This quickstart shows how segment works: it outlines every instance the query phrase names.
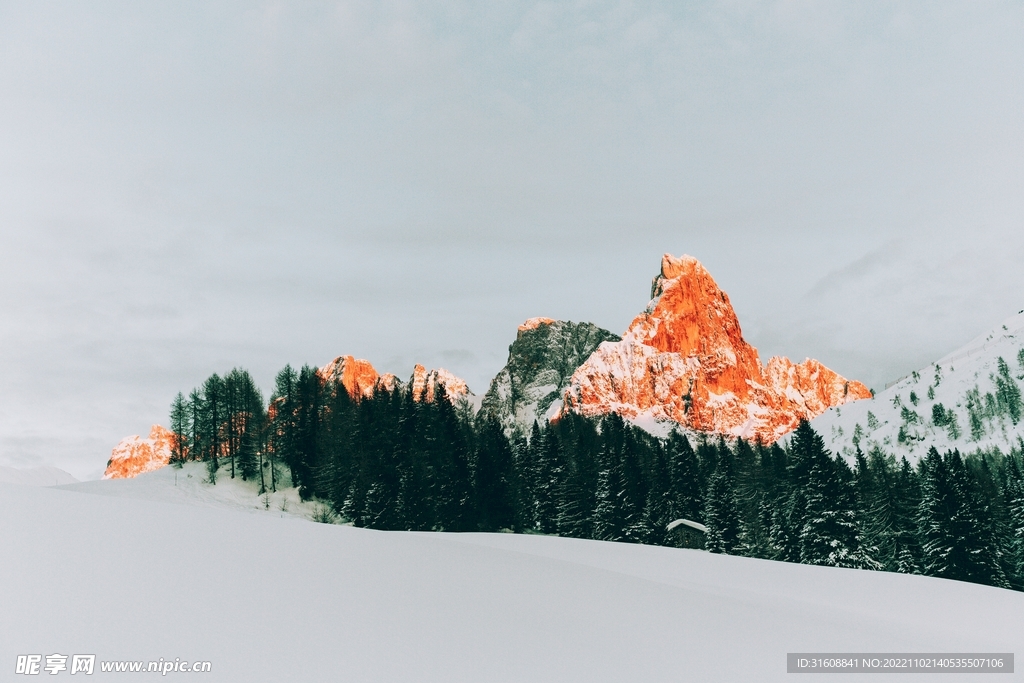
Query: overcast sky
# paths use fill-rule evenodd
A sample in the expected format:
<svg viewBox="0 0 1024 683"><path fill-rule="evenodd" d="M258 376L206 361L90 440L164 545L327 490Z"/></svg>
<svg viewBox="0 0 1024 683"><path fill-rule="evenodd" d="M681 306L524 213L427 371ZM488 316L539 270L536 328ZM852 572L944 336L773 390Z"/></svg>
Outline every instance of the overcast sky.
<svg viewBox="0 0 1024 683"><path fill-rule="evenodd" d="M283 364L321 364L351 353L405 378L415 362L451 369L480 394L504 362L518 323L531 315L590 321L620 334L644 305L663 252L694 254L732 297L747 339L768 356L813 357L876 388L939 357L1024 307L1024 6L1020 2L408 3L90 2L0 3L0 465L57 465L80 477L98 477L118 439L164 422L173 396L237 365L248 368L267 393Z"/></svg>

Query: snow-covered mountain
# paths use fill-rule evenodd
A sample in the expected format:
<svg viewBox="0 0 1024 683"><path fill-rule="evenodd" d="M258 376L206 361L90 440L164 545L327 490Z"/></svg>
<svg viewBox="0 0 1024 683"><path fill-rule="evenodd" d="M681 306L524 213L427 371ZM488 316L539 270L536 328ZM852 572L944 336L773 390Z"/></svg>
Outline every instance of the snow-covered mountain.
<svg viewBox="0 0 1024 683"><path fill-rule="evenodd" d="M343 385L351 396L371 396L378 387L389 392L407 386L393 374L387 373L380 375L369 361L348 356L340 356L318 370L319 374L326 380L333 380ZM448 399L455 403L463 399L472 401L474 395L469 389L465 381L443 368L428 370L422 365L416 364L409 382L412 386L413 398L418 401L426 397L426 401L433 401L438 387L443 388Z"/></svg>
<svg viewBox="0 0 1024 683"><path fill-rule="evenodd" d="M593 416L615 412L644 426L655 423L680 425L687 429L772 442L796 428L800 420L812 418L829 408L872 396L864 384L844 378L812 358L796 364L784 357L773 357L763 366L755 349L743 339L739 323L727 296L695 257L663 255L660 274L653 279L650 304L632 323L619 342L603 342L575 372L564 395L564 410Z"/></svg>
<svg viewBox="0 0 1024 683"><path fill-rule="evenodd" d="M787 681L786 652L1021 652L1024 629L1024 593L921 576L782 563L679 549L531 535L382 532L228 510L66 490L0 484L0 580L5 588L0 613L0 658L11 673L18 654L96 654L94 681L126 680L124 673L103 673L101 661L210 661L213 667L203 678L224 683L258 681L472 681ZM93 488L129 489L169 470L131 480L93 482Z"/></svg>
<svg viewBox="0 0 1024 683"><path fill-rule="evenodd" d="M618 336L591 323L575 323L538 317L529 319L518 327L516 340L510 345L507 363L493 380L483 399L481 408L496 415L508 435L514 432L528 433L535 420L544 421L558 414L562 406L562 397L574 372L603 341L619 341Z"/></svg>
<svg viewBox="0 0 1024 683"><path fill-rule="evenodd" d="M864 454L877 447L898 457L905 455L913 463L934 446L941 451L955 448L965 453L996 448L1006 452L1024 436L1024 414L1020 387L1024 378L1024 315L1024 311L926 367L911 373L877 394L873 399L830 409L812 421L812 426L823 436L829 448L850 457L859 445Z"/></svg>
<svg viewBox="0 0 1024 683"><path fill-rule="evenodd" d="M114 448L107 464L103 479L113 479L130 478L162 468L169 462L175 437L171 431L158 424L153 424L147 439L137 435L125 437Z"/></svg>

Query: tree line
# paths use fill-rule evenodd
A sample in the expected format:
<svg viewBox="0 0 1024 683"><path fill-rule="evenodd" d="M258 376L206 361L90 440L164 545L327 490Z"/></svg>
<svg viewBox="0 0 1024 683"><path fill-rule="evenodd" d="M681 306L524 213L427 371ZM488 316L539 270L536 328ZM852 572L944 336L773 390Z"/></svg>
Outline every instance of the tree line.
<svg viewBox="0 0 1024 683"><path fill-rule="evenodd" d="M221 377L215 374L186 397L180 393L172 403L173 462L204 461L211 484L224 475L259 482L259 494L294 485L304 500L317 499L355 526L386 530L507 531L672 546L689 545L694 537L667 530L672 521L685 518L706 528L699 541L708 551L795 562L923 574L1024 590L1024 443L1010 452L940 453L933 449L914 466L879 449L857 453L853 464L830 453L810 425L803 421L784 446L703 434L692 439L677 430L660 439L612 414L598 419L568 415L551 424L534 424L528 436L506 435L494 414L451 402L440 390L433 401L415 400L410 385L353 399L341 384L325 380L314 367L285 368L276 376L274 392L267 403L247 372L238 368Z"/></svg>

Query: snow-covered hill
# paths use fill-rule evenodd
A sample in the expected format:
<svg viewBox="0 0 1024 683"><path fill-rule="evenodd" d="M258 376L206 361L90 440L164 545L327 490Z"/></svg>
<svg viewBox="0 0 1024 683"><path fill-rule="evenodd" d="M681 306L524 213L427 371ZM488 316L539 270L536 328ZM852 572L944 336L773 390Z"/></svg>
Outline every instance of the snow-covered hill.
<svg viewBox="0 0 1024 683"><path fill-rule="evenodd" d="M926 367L911 373L872 398L832 408L812 421L812 426L823 436L830 449L852 457L858 444L865 454L876 447L913 461L920 459L932 445L941 451L956 448L963 453L999 448L1003 452L1018 446L1018 439L1024 436L1024 408L1021 401L1021 388L1024 378L1024 311Z"/></svg>
<svg viewBox="0 0 1024 683"><path fill-rule="evenodd" d="M75 483L59 487L65 490L102 495L273 515L279 517L309 519L322 510L323 506L307 501L300 501L297 489L292 487L286 468L279 475L277 490L259 496L259 481L243 481L240 477L230 478L227 467L222 468L218 474L216 485L208 484L206 462L186 462L181 467L167 466L140 474L132 478L88 481Z"/></svg>
<svg viewBox="0 0 1024 683"><path fill-rule="evenodd" d="M127 680L123 674L101 674L99 661L211 661L210 681L547 681L784 681L787 652L1024 652L1024 594L934 578L788 564L677 549L535 536L382 532L217 509L55 489L0 485L0 585L4 586L0 615L0 661L13 668L17 654L96 654L98 671L89 680ZM156 485L158 472L131 480L96 482L94 488Z"/></svg>
<svg viewBox="0 0 1024 683"><path fill-rule="evenodd" d="M79 481L73 476L64 470L51 466L43 466L23 469L0 466L0 482L36 486L54 486L73 483Z"/></svg>

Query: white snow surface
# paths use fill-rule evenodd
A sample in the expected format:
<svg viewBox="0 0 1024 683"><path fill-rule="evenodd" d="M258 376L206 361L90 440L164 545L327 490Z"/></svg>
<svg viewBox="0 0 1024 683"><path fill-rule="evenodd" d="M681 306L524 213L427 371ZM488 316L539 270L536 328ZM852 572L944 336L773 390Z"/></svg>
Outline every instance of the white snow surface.
<svg viewBox="0 0 1024 683"><path fill-rule="evenodd" d="M210 660L213 671L202 680L233 682L270 681L582 681L785 681L786 652L1024 652L1024 593L924 577L779 563L686 550L525 535L384 532L124 496L133 483L150 494L169 482L152 475L53 489L0 484L0 584L5 587L0 615L0 662L12 668L17 654L96 654L98 660ZM91 680L129 680L122 675L97 672ZM967 676L945 675L942 681L975 680ZM904 680L880 675L871 681ZM116 495L91 495L106 488Z"/></svg>
<svg viewBox="0 0 1024 683"><path fill-rule="evenodd" d="M988 393L996 394L994 378L1000 356L1007 363L1013 379L1024 392L1024 367L1018 362L1018 355L1024 347L1024 312L1020 312L930 365L902 378L870 399L856 401L832 408L810 422L830 449L851 458L855 452L854 435L860 427L859 446L866 455L875 446L899 458L904 455L912 463L923 457L932 445L942 452L956 448L963 454L996 448L1005 453L1019 446L1018 438L1024 437L1024 415L1016 425L1005 415L984 421L982 435L973 436L967 406L967 392L977 388L981 399ZM955 414L960 434L954 439L948 427L933 424L933 406L938 403ZM869 412L874 416L877 427L869 427ZM905 436L902 443L898 435L902 426ZM936 368L940 379L936 385ZM934 397L929 399L929 388Z"/></svg>
<svg viewBox="0 0 1024 683"><path fill-rule="evenodd" d="M0 482L33 486L54 486L74 483L80 481L71 474L61 469L51 466L43 466L31 468L16 468L4 466L0 466Z"/></svg>
<svg viewBox="0 0 1024 683"><path fill-rule="evenodd" d="M269 491L263 496L258 495L259 481L244 481L238 476L231 479L229 465L223 465L218 472L216 485L209 485L205 463L187 462L180 468L168 466L127 479L97 480L76 483L60 487L66 490L110 496L224 509L289 518L310 519L318 506L313 502L301 500L296 489L291 487L288 472L278 473L277 491ZM272 485L267 473L266 483L268 490Z"/></svg>

